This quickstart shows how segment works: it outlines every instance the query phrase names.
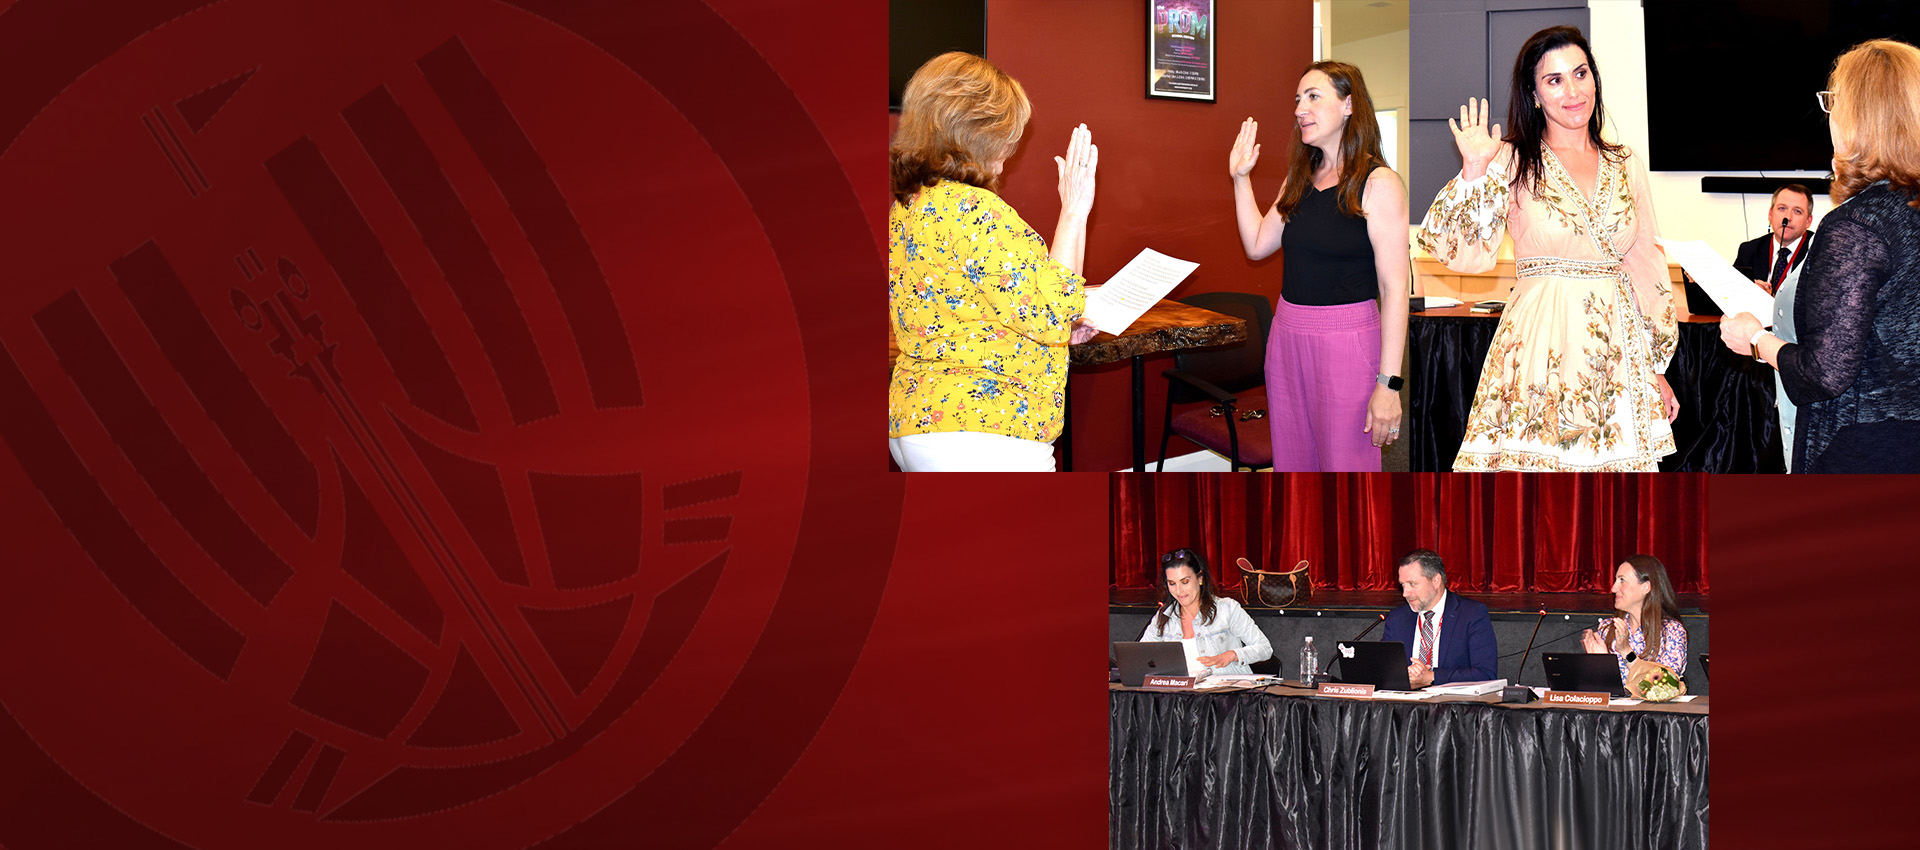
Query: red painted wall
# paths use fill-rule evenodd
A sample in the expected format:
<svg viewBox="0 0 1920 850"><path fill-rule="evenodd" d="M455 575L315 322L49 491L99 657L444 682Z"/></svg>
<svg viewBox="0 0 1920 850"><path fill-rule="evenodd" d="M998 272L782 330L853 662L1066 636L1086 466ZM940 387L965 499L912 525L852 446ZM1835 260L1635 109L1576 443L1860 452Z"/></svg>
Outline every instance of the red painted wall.
<svg viewBox="0 0 1920 850"><path fill-rule="evenodd" d="M1034 106L1022 148L1006 166L1004 196L1041 234L1051 236L1059 207L1053 156L1063 153L1072 127L1085 122L1101 152L1099 193L1090 221L1086 269L1090 282L1101 283L1146 246L1201 265L1170 297L1222 290L1257 292L1275 299L1280 287L1280 258L1250 263L1242 253L1234 222L1226 156L1242 120L1251 115L1262 122L1263 159L1253 175L1256 194L1266 204L1277 194L1289 147L1291 94L1300 72L1311 60L1311 3L1301 0L1220 5L1216 104L1145 98L1146 2L1034 0L996 0L989 6L987 56L1023 83ZM1113 470L1131 464L1129 367L1123 363L1075 370L1070 381L1076 470ZM1150 461L1157 449L1166 389L1159 372L1171 366L1170 355L1147 360L1147 447ZM1176 442L1170 454L1192 451L1193 445Z"/></svg>

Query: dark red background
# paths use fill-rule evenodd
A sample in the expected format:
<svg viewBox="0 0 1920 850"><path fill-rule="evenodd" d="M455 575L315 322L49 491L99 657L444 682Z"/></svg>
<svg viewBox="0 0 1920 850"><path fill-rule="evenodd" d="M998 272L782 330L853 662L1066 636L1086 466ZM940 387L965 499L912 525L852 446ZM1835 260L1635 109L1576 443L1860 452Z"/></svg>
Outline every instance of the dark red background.
<svg viewBox="0 0 1920 850"><path fill-rule="evenodd" d="M1105 700L1071 673L1104 654L1108 480L1103 476L897 476L873 470L885 375L866 340L877 337L885 128L879 113L884 6L745 0L656 8L484 3L227 3L200 9L23 0L0 12L0 111L23 128L0 154L6 286L0 296L0 338L73 449L164 560L201 588L222 588L214 568L132 471L44 342L35 314L76 291L152 401L225 493L258 496L119 294L107 265L152 238L162 246L231 350L322 471L323 523L311 542L261 497L235 505L297 573L273 608L259 609L233 589L203 592L250 640L225 684L169 646L103 578L10 450L0 452L0 648L0 847L521 846L557 834L550 846L1101 846L1105 840ZM222 294L242 282L230 255L252 245L299 256L358 398L463 453L512 469L642 477L635 502L593 502L601 533L571 538L642 546L644 575L600 594L541 590L503 603L595 604L613 593L652 594L721 551L729 557L713 597L652 692L576 754L513 790L421 818L351 824L313 822L287 810L298 779L271 810L241 801L291 723L347 750L339 782L398 753L287 707L329 598L346 598L393 636L406 632L337 570L339 481L326 451L352 445L258 338L233 325ZM1905 531L1919 485L1907 480L1717 479L1710 482L1714 615L1724 642L1716 739L1715 838L1739 847L1890 844L1914 778L1903 735L1914 686L1896 671L1908 636L1901 582L1916 566ZM595 406L556 306L526 307L562 405L554 422L514 426L482 354L421 249L401 238L391 250L445 345L482 424L469 433L421 413L378 360L336 277L315 259L260 163L310 134L384 237L411 227L351 140L339 112L379 84L390 84L467 202L522 298L541 274L503 206L411 69L420 56L458 35L536 144L611 285L647 397L642 407ZM213 188L192 198L140 124L141 114L257 66L259 72L201 133L187 140ZM739 495L694 512L731 523L680 550L663 544L664 487L740 471ZM1891 688L1885 700L1840 703L1806 674ZM590 708L608 686L601 677L570 710ZM1063 24L1050 37L1072 42L1086 33Z"/></svg>
<svg viewBox="0 0 1920 850"><path fill-rule="evenodd" d="M1059 208L1054 156L1063 154L1072 127L1085 122L1101 152L1098 194L1089 222L1085 269L1089 282L1102 283L1145 247L1201 264L1169 297L1178 299L1201 292L1240 291L1276 298L1282 281L1280 255L1256 263L1246 260L1236 230L1226 158L1244 117L1261 121L1262 158L1253 176L1256 196L1264 205L1277 195L1290 151L1292 94L1299 75L1311 61L1312 6L1305 0L1218 4L1216 103L1145 98L1146 3L1098 0L996 0L988 5L987 56L1023 83L1034 108L1020 151L1006 164L1004 196L1036 230L1051 239ZM1074 468L1104 471L1131 467L1129 368L1124 363L1073 370ZM1150 453L1158 446L1169 356L1147 358L1147 444ZM1168 451L1177 455L1193 450L1177 441Z"/></svg>

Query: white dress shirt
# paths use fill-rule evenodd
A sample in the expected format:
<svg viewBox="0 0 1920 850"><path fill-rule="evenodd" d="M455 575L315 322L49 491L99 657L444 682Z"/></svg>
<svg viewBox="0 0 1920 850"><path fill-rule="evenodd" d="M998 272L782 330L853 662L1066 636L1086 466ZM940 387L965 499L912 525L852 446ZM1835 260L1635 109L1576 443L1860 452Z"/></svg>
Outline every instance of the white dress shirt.
<svg viewBox="0 0 1920 850"><path fill-rule="evenodd" d="M1433 620L1433 651L1431 656L1436 664L1439 658L1438 648L1444 617L1445 604L1448 596L1444 589L1432 609L1435 613ZM1425 617L1425 613L1415 611L1415 625L1409 661L1417 660L1422 657L1422 645L1423 641L1420 624Z"/></svg>
<svg viewBox="0 0 1920 850"><path fill-rule="evenodd" d="M1778 240L1777 236L1770 238L1770 245L1768 273L1766 280L1771 282L1775 275L1780 250L1784 247L1789 251L1787 262L1791 263L1800 250L1800 247L1808 237L1804 231L1793 243L1788 243L1784 245Z"/></svg>

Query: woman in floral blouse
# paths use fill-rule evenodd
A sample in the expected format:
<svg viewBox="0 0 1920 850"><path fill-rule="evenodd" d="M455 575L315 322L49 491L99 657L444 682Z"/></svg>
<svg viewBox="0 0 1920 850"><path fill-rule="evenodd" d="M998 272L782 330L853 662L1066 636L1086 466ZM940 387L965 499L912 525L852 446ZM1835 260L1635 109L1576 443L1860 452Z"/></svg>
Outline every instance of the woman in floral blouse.
<svg viewBox="0 0 1920 850"><path fill-rule="evenodd" d="M1005 161L1016 151L1031 108L1020 84L980 56L950 52L926 62L906 85L900 122L890 149L893 203L889 218L889 284L891 325L900 356L894 364L889 391L889 444L895 462L905 471L1053 471L1052 442L1062 430L1069 345L1090 338L1096 330L1078 322L1085 309L1082 270L1087 219L1094 197L1098 153L1084 124L1073 131L1066 157L1055 157L1062 208L1051 247L996 193Z"/></svg>
<svg viewBox="0 0 1920 850"><path fill-rule="evenodd" d="M1619 668L1624 681L1631 663L1628 658L1653 660L1670 668L1678 675L1683 675L1687 664L1687 633L1680 621L1674 593L1663 564L1651 555L1637 554L1627 557L1617 568L1613 588L1615 609L1625 616L1602 620L1597 628L1582 632L1583 645L1588 653L1612 653L1619 657Z"/></svg>
<svg viewBox="0 0 1920 850"><path fill-rule="evenodd" d="M1536 32L1523 47L1514 67L1506 137L1496 123L1489 133L1486 104L1471 99L1452 128L1463 159L1463 171L1439 193L1425 219L1419 245L1455 272L1478 273L1494 268L1504 231L1514 238L1517 280L1488 352L1454 470L1459 471L1518 470L1655 471L1660 458L1676 450L1669 424L1679 409L1663 374L1675 350L1677 323L1643 164L1628 148L1604 141L1600 77L1582 34L1564 25Z"/></svg>

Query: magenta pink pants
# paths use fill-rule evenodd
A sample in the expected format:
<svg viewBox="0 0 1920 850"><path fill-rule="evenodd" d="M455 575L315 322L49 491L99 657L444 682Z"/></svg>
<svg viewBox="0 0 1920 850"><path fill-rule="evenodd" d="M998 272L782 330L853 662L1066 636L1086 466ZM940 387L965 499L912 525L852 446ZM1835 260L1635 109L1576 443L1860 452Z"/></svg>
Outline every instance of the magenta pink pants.
<svg viewBox="0 0 1920 850"><path fill-rule="evenodd" d="M1368 404L1378 375L1381 338L1379 312L1375 301L1331 306L1292 305L1283 298L1277 301L1264 364L1275 471L1380 471L1382 454L1365 431Z"/></svg>

